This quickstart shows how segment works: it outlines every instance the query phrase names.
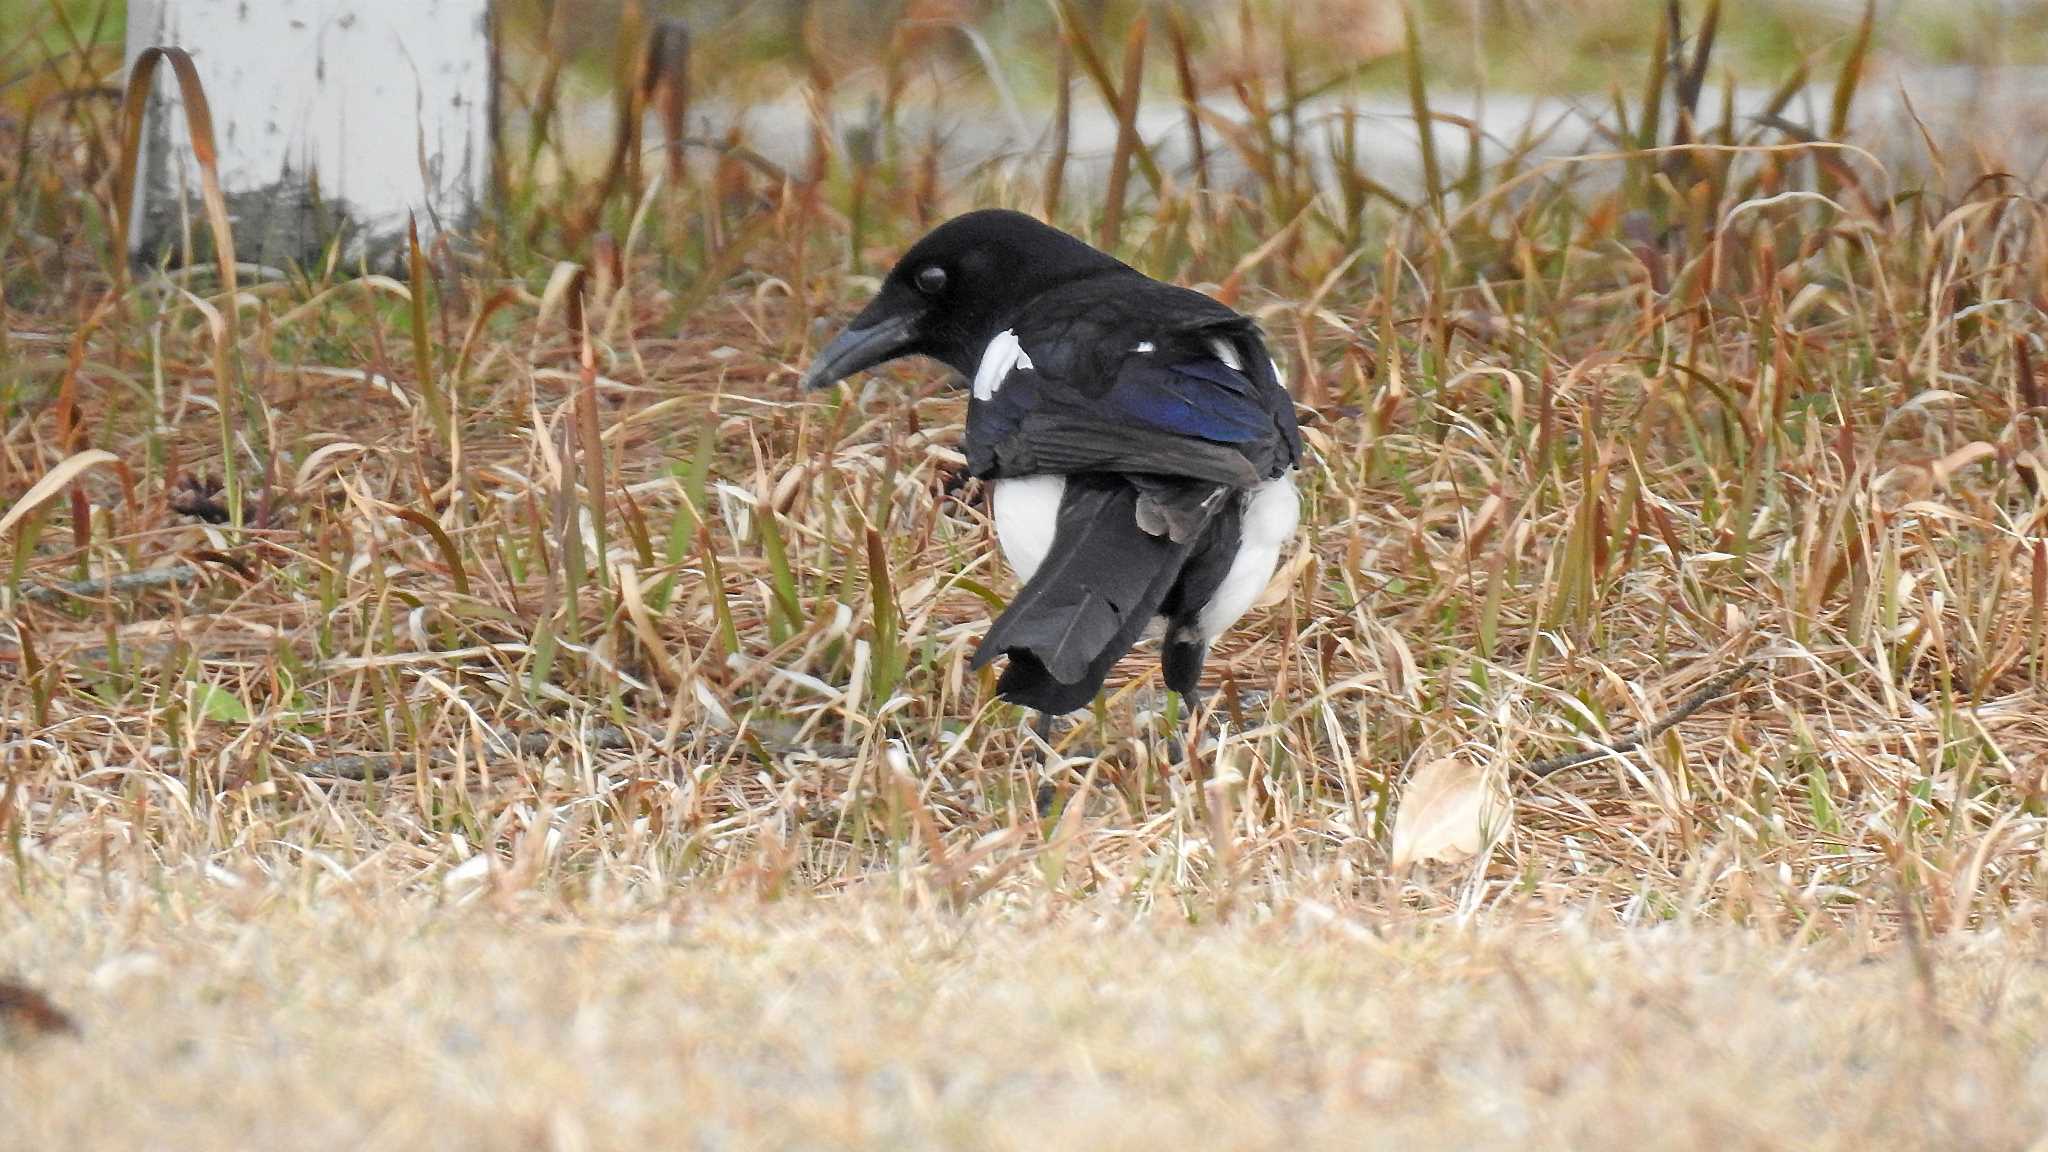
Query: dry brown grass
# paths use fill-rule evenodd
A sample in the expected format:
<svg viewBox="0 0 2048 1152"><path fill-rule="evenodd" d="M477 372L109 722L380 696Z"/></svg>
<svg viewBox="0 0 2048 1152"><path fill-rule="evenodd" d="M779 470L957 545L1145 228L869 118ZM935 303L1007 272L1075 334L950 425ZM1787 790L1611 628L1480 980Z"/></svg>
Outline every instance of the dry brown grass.
<svg viewBox="0 0 2048 1152"><path fill-rule="evenodd" d="M1483 920L1464 931L1406 921L1368 929L1308 912L1208 929L1134 924L1119 904L1094 900L1051 920L988 909L933 917L875 898L760 905L681 899L659 908L464 911L403 898L270 901L196 880L114 896L82 880L39 893L37 918L0 929L0 948L80 1007L84 1038L0 1054L0 1097L12 1147L575 1148L1533 1148L2023 1149L2043 1128L2039 1036L2048 1023L2048 989L2032 943L1980 937L1948 951L1930 988L1902 956L1882 957L1844 940L1797 949L1706 924L1624 932L1591 921L1537 929Z"/></svg>
<svg viewBox="0 0 2048 1152"><path fill-rule="evenodd" d="M0 1111L38 1146L668 1144L843 1145L1784 1146L2021 1147L2039 1133L2043 792L2048 763L2048 446L2043 439L2048 219L2020 181L1966 174L1954 143L1929 175L1879 170L1858 150L1716 119L1710 97L1681 130L1628 109L1627 152L1541 169L1439 156L1445 218L1345 169L1318 193L1283 111L1212 127L1255 186L1208 201L1130 173L1124 251L1149 270L1231 294L1277 337L1309 431L1303 559L1214 662L1217 746L1176 761L1154 669L1132 658L1099 708L1043 749L964 667L1003 576L977 488L953 480L962 404L921 371L818 402L792 394L814 319L858 298L848 248L872 271L935 210L1040 200L1041 163L949 183L905 141L870 171L775 183L734 156L647 192L622 179L587 237L577 221L592 192L515 180L512 213L472 257L423 252L409 282L330 269L242 278L237 309L205 268L117 280L106 261L116 126L91 98L46 108L30 150L1 123L0 513L83 451L113 454L8 529L0 605L0 968L52 993L83 1033L0 1046ZM1470 864L1390 875L1388 828L1408 773L1447 755L1482 765L1514 793L1506 835ZM1758 673L1648 746L1536 782L1521 765L1616 740L1746 658ZM1075 227L1105 214L1070 186Z"/></svg>

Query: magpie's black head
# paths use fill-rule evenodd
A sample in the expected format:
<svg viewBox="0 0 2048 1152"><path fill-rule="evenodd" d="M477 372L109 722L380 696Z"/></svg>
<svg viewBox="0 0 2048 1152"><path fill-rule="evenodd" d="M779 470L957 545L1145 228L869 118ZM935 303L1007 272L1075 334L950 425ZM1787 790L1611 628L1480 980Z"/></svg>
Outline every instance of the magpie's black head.
<svg viewBox="0 0 2048 1152"><path fill-rule="evenodd" d="M981 209L944 222L917 242L889 272L876 296L836 339L819 352L802 381L805 390L824 387L871 367L911 354L932 357L971 377L986 347L1016 309L1054 287L1127 266L1080 240L1019 212Z"/></svg>

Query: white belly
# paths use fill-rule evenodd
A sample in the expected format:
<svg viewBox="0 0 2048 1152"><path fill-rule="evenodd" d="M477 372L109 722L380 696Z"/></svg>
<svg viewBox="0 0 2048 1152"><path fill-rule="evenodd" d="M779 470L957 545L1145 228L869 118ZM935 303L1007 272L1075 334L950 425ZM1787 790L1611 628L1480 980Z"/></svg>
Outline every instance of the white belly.
<svg viewBox="0 0 2048 1152"><path fill-rule="evenodd" d="M1299 497L1292 469L1278 479L1268 481L1251 490L1246 499L1238 551L1219 588L1198 614L1197 621L1202 638L1211 642L1237 622L1249 610L1272 577L1283 549L1295 534L1299 519Z"/></svg>
<svg viewBox="0 0 2048 1152"><path fill-rule="evenodd" d="M993 485L992 500L995 525L999 544L1005 559L1021 583L1029 582L1052 548L1065 482L1064 476L1049 475L997 480Z"/></svg>

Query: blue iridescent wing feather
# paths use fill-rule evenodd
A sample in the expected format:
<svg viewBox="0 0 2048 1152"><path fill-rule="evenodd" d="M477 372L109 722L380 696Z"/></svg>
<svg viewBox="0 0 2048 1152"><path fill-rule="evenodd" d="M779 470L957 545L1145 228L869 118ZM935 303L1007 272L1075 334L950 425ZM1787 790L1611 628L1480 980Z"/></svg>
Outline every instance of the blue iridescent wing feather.
<svg viewBox="0 0 2048 1152"><path fill-rule="evenodd" d="M1193 360L1167 365L1144 363L1140 357L1132 357L1100 404L1115 416L1167 432L1223 444L1250 444L1276 435L1272 415L1254 398L1250 379L1216 359Z"/></svg>

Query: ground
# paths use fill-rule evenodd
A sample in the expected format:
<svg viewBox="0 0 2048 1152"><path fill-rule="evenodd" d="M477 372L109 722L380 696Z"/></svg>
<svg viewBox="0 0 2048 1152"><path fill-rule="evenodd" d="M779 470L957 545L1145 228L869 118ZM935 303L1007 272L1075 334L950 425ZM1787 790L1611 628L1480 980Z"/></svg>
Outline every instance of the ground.
<svg viewBox="0 0 2048 1152"><path fill-rule="evenodd" d="M1189 74L1231 111L1203 119L1214 173L1159 162L1130 138L1082 182L1048 155L957 171L917 132L837 139L797 170L714 131L674 173L632 132L609 180L562 147L541 44L514 53L503 204L468 237L396 253L392 269L237 264L230 292L210 214L194 203L190 258L140 270L118 260L117 54L37 24L0 71L0 1144L28 1147L1555 1147L2042 1148L2045 790L2048 786L2048 236L2026 138L1926 138L1916 163L1856 127L1897 32L1838 15L1791 69L1739 77L1788 96L1769 117L1723 116L1696 5L1678 4L1678 61L1615 49L1612 90L1585 105L1605 150L1571 164L1421 146L1441 42L1390 50L1409 115L1352 124L1416 147L1419 195L1289 127L1286 44L1196 37ZM1046 745L965 666L992 608L1008 596L980 485L959 475L960 395L916 364L813 398L795 393L795 371L909 240L952 210L1022 206L1256 315L1271 335L1305 428L1303 536L1257 608L1212 660L1203 742L1190 749L1147 649ZM1181 89L1165 24L1134 40L1113 5L1097 30L1070 24L1075 106L1114 109L1127 70L1170 110ZM834 62L781 71L824 108ZM1673 39L1662 5L1610 43ZM940 51L906 35L899 66Z"/></svg>
<svg viewBox="0 0 2048 1152"><path fill-rule="evenodd" d="M935 914L872 898L761 906L689 901L620 917L525 904L287 899L235 907L217 891L133 893L140 906L110 919L105 891L83 884L0 932L0 948L80 1008L81 1037L10 1055L1 1088L13 1147L972 1148L2028 1148L2043 1130L2041 1032L2048 1023L2048 987L2034 941L1982 935L1944 949L1932 975L1904 953L1834 938L1805 942L1699 924L1619 931L1591 917L1538 927L1484 914L1461 925L1408 917L1361 924L1307 901L1214 926L1136 922L1115 906L1083 906L1054 917L995 909Z"/></svg>

